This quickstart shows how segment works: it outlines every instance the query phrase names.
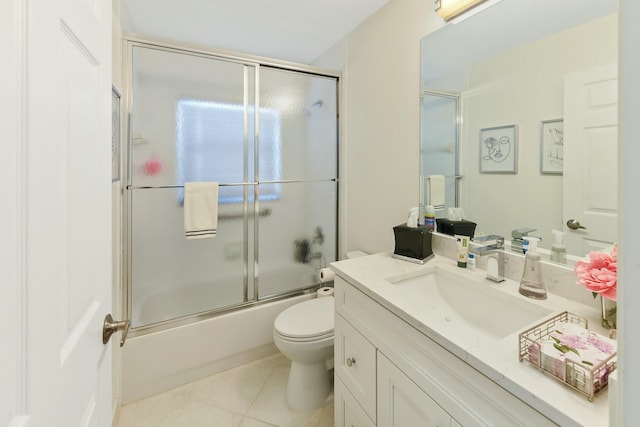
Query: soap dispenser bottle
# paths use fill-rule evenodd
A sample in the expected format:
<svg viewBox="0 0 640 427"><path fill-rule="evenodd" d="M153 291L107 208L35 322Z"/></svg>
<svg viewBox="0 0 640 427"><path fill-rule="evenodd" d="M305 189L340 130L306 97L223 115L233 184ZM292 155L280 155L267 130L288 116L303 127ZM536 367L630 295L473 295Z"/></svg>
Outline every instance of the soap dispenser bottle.
<svg viewBox="0 0 640 427"><path fill-rule="evenodd" d="M529 248L525 256L525 261L523 273L519 288L519 293L527 297L541 300L547 298L547 294L543 279L541 267L541 257L537 252L537 244L539 239L535 237L522 237L529 242Z"/></svg>
<svg viewBox="0 0 640 427"><path fill-rule="evenodd" d="M555 242L551 247L551 261L555 262L564 263L566 262L566 249L563 242L564 235L565 233L559 230L553 229L552 232L553 233Z"/></svg>

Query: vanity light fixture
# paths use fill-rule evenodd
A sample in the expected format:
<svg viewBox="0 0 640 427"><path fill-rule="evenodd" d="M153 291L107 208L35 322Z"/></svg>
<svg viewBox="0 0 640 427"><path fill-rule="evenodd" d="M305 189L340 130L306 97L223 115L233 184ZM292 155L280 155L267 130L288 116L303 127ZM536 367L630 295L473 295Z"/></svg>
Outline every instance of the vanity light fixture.
<svg viewBox="0 0 640 427"><path fill-rule="evenodd" d="M435 0L436 11L439 17L443 18L447 22L488 0Z"/></svg>

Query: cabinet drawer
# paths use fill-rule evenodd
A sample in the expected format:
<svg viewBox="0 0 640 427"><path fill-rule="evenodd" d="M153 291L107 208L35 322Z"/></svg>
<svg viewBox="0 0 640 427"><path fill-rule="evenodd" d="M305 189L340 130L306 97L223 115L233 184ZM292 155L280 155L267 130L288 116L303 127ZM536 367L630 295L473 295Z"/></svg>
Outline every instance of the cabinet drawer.
<svg viewBox="0 0 640 427"><path fill-rule="evenodd" d="M334 397L335 409L335 427L375 427L375 425L367 415L350 392L338 377L336 375Z"/></svg>
<svg viewBox="0 0 640 427"><path fill-rule="evenodd" d="M336 373L343 382L371 419L375 421L376 413L376 348L347 322L343 317L336 313L335 322L335 355L334 360Z"/></svg>

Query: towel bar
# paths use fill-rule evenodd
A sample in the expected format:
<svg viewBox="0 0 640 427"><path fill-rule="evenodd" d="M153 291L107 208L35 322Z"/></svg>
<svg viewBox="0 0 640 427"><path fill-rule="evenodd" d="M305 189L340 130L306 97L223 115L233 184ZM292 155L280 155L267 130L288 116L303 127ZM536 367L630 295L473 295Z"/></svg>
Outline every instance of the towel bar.
<svg viewBox="0 0 640 427"><path fill-rule="evenodd" d="M231 213L219 214L218 217L220 219L228 219L241 218L244 216L242 212L238 212L236 213ZM273 209L269 208L263 208L258 211L258 216L262 217L266 217L271 215Z"/></svg>

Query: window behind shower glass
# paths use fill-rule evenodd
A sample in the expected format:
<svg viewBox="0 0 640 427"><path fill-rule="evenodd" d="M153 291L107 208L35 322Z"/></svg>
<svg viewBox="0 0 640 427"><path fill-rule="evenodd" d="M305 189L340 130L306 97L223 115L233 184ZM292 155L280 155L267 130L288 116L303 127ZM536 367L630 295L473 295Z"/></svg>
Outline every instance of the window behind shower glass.
<svg viewBox="0 0 640 427"><path fill-rule="evenodd" d="M244 106L205 100L182 99L178 101L176 112L177 134L176 143L177 183L182 186L185 182L212 181L223 183L237 183L245 181L239 174L243 169L245 148L244 143ZM281 152L282 145L280 115L276 110L260 108L260 153L259 168L261 181L280 181L282 171ZM244 186L237 185L219 187L219 203L242 203ZM265 187L260 193L259 201L272 201L280 198L281 184L274 184ZM249 146L248 153L248 165L254 165L254 150ZM254 123L250 119L248 129L249 135L254 135ZM179 203L183 201L184 190L180 188L178 193ZM249 107L249 117L253 117L254 107ZM249 192L249 200L253 201L253 193Z"/></svg>

